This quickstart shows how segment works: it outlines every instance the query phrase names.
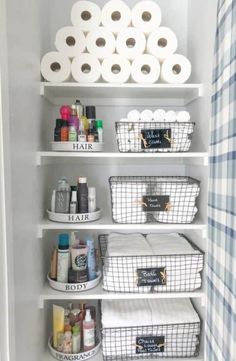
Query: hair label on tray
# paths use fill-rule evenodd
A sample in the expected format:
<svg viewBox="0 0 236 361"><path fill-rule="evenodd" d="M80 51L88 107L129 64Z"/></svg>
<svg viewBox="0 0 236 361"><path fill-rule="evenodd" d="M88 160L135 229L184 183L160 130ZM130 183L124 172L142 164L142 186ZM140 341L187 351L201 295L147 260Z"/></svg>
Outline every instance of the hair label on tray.
<svg viewBox="0 0 236 361"><path fill-rule="evenodd" d="M141 130L141 136L140 134L141 140L141 148L144 149L154 149L171 148L171 129L169 128L167 129L145 129Z"/></svg>
<svg viewBox="0 0 236 361"><path fill-rule="evenodd" d="M142 336L144 337L138 336L140 337L136 337L136 354L151 353L159 353L164 352L165 341L165 337L163 336Z"/></svg>
<svg viewBox="0 0 236 361"><path fill-rule="evenodd" d="M170 196L168 195L151 195L149 196L143 196L142 203L144 212L153 212L168 211L170 207Z"/></svg>
<svg viewBox="0 0 236 361"><path fill-rule="evenodd" d="M166 268L164 267L160 267L162 268L149 268L137 269L137 275L138 279L137 284L138 287L144 286L155 286L166 285Z"/></svg>

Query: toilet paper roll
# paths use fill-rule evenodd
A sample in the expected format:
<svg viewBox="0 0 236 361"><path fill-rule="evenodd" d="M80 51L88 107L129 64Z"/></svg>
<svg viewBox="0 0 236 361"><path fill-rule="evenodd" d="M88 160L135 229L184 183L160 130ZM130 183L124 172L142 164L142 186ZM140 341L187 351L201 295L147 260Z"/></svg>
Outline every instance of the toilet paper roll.
<svg viewBox="0 0 236 361"><path fill-rule="evenodd" d="M169 110L171 111L167 111L165 115L165 121L168 122L175 122L177 119L177 115L175 111Z"/></svg>
<svg viewBox="0 0 236 361"><path fill-rule="evenodd" d="M153 112L151 110L145 109L147 110L142 111L140 117L141 115L141 121L147 122L151 122L153 119Z"/></svg>
<svg viewBox="0 0 236 361"><path fill-rule="evenodd" d="M145 34L148 34L152 31L160 26L162 17L161 12L161 10L159 6L156 2L148 0L144 1L142 1L136 4L132 10L132 25L137 28L141 29Z"/></svg>
<svg viewBox="0 0 236 361"><path fill-rule="evenodd" d="M72 58L79 54L84 52L86 46L85 41L85 37L83 33L78 27L72 26L67 26L69 27L64 27L59 30L56 34L55 41L55 45L56 49L65 55L71 58Z"/></svg>
<svg viewBox="0 0 236 361"><path fill-rule="evenodd" d="M110 57L103 60L101 69L102 73L102 76L104 80L110 83L123 83L127 82L130 76L131 70L131 65L128 59L117 54L114 54L110 56Z"/></svg>
<svg viewBox="0 0 236 361"><path fill-rule="evenodd" d="M191 74L191 64L189 60L184 56L179 54L173 54L164 60L163 65L162 63L161 76L162 80L168 83L177 84L181 84L186 82L189 78Z"/></svg>
<svg viewBox="0 0 236 361"><path fill-rule="evenodd" d="M105 4L102 10L102 24L111 31L115 33L116 34L120 31L129 26L131 22L131 11L127 4L126 3L120 0L111 0Z"/></svg>
<svg viewBox="0 0 236 361"><path fill-rule="evenodd" d="M181 111L177 113L177 121L180 122L186 122L190 121L191 117L189 112L185 111Z"/></svg>
<svg viewBox="0 0 236 361"><path fill-rule="evenodd" d="M132 110L128 113L127 117L129 121L138 122L140 119L140 112L137 110Z"/></svg>
<svg viewBox="0 0 236 361"><path fill-rule="evenodd" d="M164 122L165 120L165 115L166 113L164 109L158 109L153 113L153 117L156 122Z"/></svg>
<svg viewBox="0 0 236 361"><path fill-rule="evenodd" d="M100 25L101 21L101 10L98 5L89 1L78 1L72 6L71 13L71 21L73 25L78 26L81 31L87 32L95 29Z"/></svg>
<svg viewBox="0 0 236 361"><path fill-rule="evenodd" d="M82 54L78 57L75 57L72 62L71 71L72 69L72 75L75 81L82 83L93 83L99 80L99 79L101 75L101 66L99 60L94 57L93 55L89 54Z"/></svg>
<svg viewBox="0 0 236 361"><path fill-rule="evenodd" d="M159 27L158 29L150 33L148 37L147 44L147 52L156 57L161 61L162 61L166 58L171 55L176 51L178 44L177 38L175 34L170 28L166 27Z"/></svg>
<svg viewBox="0 0 236 361"><path fill-rule="evenodd" d="M134 60L132 64L131 75L133 80L138 83L155 83L159 79L160 73L160 64L159 62L154 56L146 54L143 54Z"/></svg>
<svg viewBox="0 0 236 361"><path fill-rule="evenodd" d="M108 30L103 27L98 27L97 29L92 31L87 34L86 40L86 44L88 52L100 59L104 59L104 58L109 56L113 53L115 52L116 42L115 37L112 32Z"/></svg>
<svg viewBox="0 0 236 361"><path fill-rule="evenodd" d="M144 52L146 48L146 38L143 32L139 29L129 27L129 28L123 30L118 34L117 39L116 48L118 53L121 55L125 56L127 59L132 60L143 53L145 53Z"/></svg>
<svg viewBox="0 0 236 361"><path fill-rule="evenodd" d="M71 63L68 57L58 52L50 52L46 54L42 57L40 69L41 67L41 73L44 79L51 82L63 82L69 79L71 75Z"/></svg>

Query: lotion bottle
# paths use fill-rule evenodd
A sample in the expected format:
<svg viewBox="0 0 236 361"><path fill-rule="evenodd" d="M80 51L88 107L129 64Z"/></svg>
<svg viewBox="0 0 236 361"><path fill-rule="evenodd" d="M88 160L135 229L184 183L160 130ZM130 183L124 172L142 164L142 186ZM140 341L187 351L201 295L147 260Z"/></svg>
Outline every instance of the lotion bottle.
<svg viewBox="0 0 236 361"><path fill-rule="evenodd" d="M94 348L95 346L95 324L91 317L90 309L86 309L86 314L85 319L83 322L83 341L84 351L88 351Z"/></svg>
<svg viewBox="0 0 236 361"><path fill-rule="evenodd" d="M69 246L69 235L67 234L60 234L59 237L58 249L57 262L57 282L67 283L68 281L69 258L70 257Z"/></svg>

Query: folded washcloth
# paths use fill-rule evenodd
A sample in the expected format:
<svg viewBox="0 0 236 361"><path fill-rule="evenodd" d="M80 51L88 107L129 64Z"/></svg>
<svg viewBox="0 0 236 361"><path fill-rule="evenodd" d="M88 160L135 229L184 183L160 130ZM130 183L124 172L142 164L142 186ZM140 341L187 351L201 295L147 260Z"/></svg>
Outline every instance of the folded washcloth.
<svg viewBox="0 0 236 361"><path fill-rule="evenodd" d="M128 120L134 122L138 122L140 119L140 112L137 110L131 110L128 114L127 116Z"/></svg>
<svg viewBox="0 0 236 361"><path fill-rule="evenodd" d="M166 111L163 109L156 109L158 110L154 111L153 115L154 121L159 122L163 122L165 121L165 117Z"/></svg>

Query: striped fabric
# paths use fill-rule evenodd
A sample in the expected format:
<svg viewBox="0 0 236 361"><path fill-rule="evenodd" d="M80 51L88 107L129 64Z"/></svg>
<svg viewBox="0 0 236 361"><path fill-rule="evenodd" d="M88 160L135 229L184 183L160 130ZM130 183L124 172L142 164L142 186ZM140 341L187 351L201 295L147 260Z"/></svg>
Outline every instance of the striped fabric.
<svg viewBox="0 0 236 361"><path fill-rule="evenodd" d="M236 40L236 0L219 0L218 5L214 71L213 78L212 113L210 148L210 179L208 219L209 231L208 270L207 278L208 300L206 334L206 361L236 361L236 355L236 161Z"/></svg>

